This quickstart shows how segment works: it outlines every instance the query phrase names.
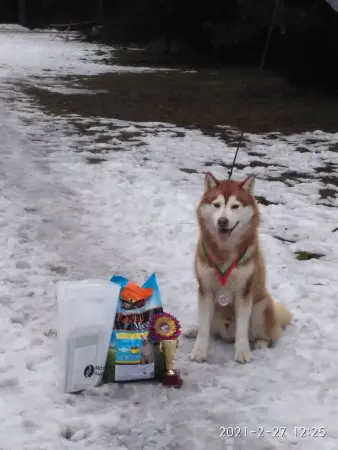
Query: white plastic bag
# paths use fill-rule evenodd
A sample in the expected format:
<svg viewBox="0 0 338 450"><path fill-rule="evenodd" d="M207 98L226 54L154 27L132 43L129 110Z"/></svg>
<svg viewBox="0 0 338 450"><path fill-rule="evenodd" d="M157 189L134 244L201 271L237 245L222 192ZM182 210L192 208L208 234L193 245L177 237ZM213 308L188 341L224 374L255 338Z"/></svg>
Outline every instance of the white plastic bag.
<svg viewBox="0 0 338 450"><path fill-rule="evenodd" d="M105 367L117 303L121 286L109 281L97 280L84 280L82 281L62 281L57 284L59 362L61 387L63 391L68 393L75 392L100 384Z"/></svg>

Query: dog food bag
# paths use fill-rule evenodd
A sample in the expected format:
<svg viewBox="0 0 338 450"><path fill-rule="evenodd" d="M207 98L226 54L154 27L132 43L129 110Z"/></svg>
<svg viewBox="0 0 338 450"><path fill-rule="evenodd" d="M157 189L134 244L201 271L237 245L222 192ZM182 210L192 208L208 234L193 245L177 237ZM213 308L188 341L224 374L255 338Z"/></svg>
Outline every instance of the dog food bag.
<svg viewBox="0 0 338 450"><path fill-rule="evenodd" d="M111 281L121 287L117 304L113 328L103 380L105 382L116 382L151 379L159 379L162 375L165 367L163 355L158 346L153 344L149 334L149 322L152 316L163 311L160 294L155 274L152 274L141 287L123 277L117 276L112 276Z"/></svg>

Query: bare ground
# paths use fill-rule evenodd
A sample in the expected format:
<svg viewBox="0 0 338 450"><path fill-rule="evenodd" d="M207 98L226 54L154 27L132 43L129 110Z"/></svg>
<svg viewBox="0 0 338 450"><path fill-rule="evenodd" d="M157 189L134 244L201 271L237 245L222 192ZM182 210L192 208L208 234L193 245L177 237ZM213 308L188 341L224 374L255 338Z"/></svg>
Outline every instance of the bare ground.
<svg viewBox="0 0 338 450"><path fill-rule="evenodd" d="M213 133L215 125L228 125L254 133L279 131L287 134L297 132L317 130L337 131L337 99L313 90L297 88L289 85L285 80L268 72L260 73L257 69L237 68L201 68L194 72L174 63L170 60L161 59L162 67L169 67L177 70L151 73L110 73L99 76L68 78L69 84L76 83L87 89L106 91L92 95L87 93L67 94L52 93L38 88L31 88L27 91L45 108L55 115L75 113L84 116L96 116L143 122L150 121L157 121L175 124L179 126L199 128L206 133ZM125 51L118 52L118 58L113 60L113 64L158 66L158 62L142 51Z"/></svg>

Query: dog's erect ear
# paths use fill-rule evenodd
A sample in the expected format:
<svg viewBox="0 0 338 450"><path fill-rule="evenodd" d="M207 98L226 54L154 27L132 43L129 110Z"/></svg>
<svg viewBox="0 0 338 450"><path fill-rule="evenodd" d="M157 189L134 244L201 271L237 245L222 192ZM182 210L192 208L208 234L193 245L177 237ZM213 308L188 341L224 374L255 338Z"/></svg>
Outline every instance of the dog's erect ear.
<svg viewBox="0 0 338 450"><path fill-rule="evenodd" d="M204 183L205 191L206 192L210 189L216 187L219 183L217 179L209 172L208 171L205 175L205 179Z"/></svg>
<svg viewBox="0 0 338 450"><path fill-rule="evenodd" d="M255 179L254 175L249 175L244 181L240 183L241 187L247 192L251 195L253 195L254 191L255 183Z"/></svg>

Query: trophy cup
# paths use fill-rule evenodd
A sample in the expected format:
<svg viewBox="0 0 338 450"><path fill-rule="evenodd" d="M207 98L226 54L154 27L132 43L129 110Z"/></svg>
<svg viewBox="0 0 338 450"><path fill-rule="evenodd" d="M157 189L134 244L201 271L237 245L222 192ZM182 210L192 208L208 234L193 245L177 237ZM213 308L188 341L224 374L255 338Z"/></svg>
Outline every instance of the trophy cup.
<svg viewBox="0 0 338 450"><path fill-rule="evenodd" d="M152 338L155 342L159 342L159 349L164 353L165 365L165 372L162 381L163 386L181 388L183 381L180 375L180 371L174 368L174 361L178 345L178 338L180 334L180 325L177 319L172 315L162 312L164 313L157 314L152 317L149 324L149 328Z"/></svg>

